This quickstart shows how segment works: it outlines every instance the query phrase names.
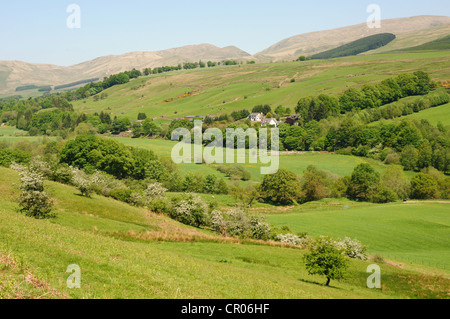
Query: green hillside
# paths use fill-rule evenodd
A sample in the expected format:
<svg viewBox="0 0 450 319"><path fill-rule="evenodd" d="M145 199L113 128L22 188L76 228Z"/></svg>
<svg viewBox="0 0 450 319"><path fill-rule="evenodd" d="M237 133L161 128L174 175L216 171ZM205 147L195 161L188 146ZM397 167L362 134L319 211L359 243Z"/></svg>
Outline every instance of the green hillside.
<svg viewBox="0 0 450 319"><path fill-rule="evenodd" d="M318 284L323 278L307 275L302 263L303 250L264 245L244 244L235 244L206 231L195 230L158 215L101 197L85 198L78 196L74 188L54 183L47 183L51 195L54 199L57 218L49 220L36 220L25 217L17 213L18 178L17 173L9 169L0 168L0 279L0 297L7 298L176 298L403 298L444 297L450 284L450 279L441 278L436 283L430 273L440 273L437 269L426 268L429 275L425 275L410 266L394 267L387 264L382 265L384 290L371 290L366 288L366 269L370 262L351 261L351 275L346 279L333 285L339 289L330 289ZM82 270L82 289L66 289L67 265L78 264Z"/></svg>
<svg viewBox="0 0 450 319"><path fill-rule="evenodd" d="M306 207L299 207L286 214L271 214L267 216L271 223L278 226L288 225L294 230L298 232L306 231L312 235L329 234L338 237L348 236L352 238L357 238L368 245L370 253L377 253L402 262L412 261L445 269L450 268L450 254L446 248L450 245L450 240L446 234L450 226L449 204L428 203L418 204L410 204L398 203L381 206L366 205L362 206L356 206L352 203L340 202L336 200L330 201L335 203L335 207L329 207L310 210ZM361 225L363 219L366 226Z"/></svg>
<svg viewBox="0 0 450 319"><path fill-rule="evenodd" d="M311 59L327 59L358 55L358 54L377 49L384 46L388 44L396 38L395 34L387 33L378 34L366 37L327 51L316 54L311 56Z"/></svg>
<svg viewBox="0 0 450 319"><path fill-rule="evenodd" d="M299 62L230 66L172 72L138 78L126 84L115 86L104 91L109 97L95 102L93 97L73 102L75 110L90 113L105 111L114 116L126 116L134 120L141 111L160 121L192 115L217 115L243 109L251 109L254 105L269 104L275 109L278 105L294 108L301 97L323 94L339 94L351 87L359 87L367 83L376 83L400 73L421 70L428 72L434 80L444 81L449 77L446 70L450 65L446 52L424 52L422 53L401 53L351 57L343 58L338 62L330 60L315 60ZM186 92L192 92L190 96L182 97ZM170 102L163 102L168 99L174 99Z"/></svg>
<svg viewBox="0 0 450 319"><path fill-rule="evenodd" d="M450 50L450 35L430 42L421 45L409 48L404 49L401 51L407 51L405 52L412 51L425 51Z"/></svg>

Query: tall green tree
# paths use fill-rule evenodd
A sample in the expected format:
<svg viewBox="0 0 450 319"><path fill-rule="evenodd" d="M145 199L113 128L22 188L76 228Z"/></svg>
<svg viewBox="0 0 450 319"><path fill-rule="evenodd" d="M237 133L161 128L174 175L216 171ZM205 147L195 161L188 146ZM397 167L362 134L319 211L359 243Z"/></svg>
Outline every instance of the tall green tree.
<svg viewBox="0 0 450 319"><path fill-rule="evenodd" d="M373 169L371 165L363 163L358 165L354 170L351 177L350 184L347 190L347 194L351 199L356 200L369 201L371 197L375 194L379 186L380 180L380 175Z"/></svg>

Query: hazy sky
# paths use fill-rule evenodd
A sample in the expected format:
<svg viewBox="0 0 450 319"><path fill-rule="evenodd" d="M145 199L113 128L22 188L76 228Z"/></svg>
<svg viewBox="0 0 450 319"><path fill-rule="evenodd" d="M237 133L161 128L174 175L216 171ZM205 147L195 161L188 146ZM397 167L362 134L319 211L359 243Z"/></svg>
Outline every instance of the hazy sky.
<svg viewBox="0 0 450 319"><path fill-rule="evenodd" d="M0 60L18 60L37 63L48 63L60 65L71 65L109 54L121 54L134 51L156 51L191 44L210 43L220 47L234 45L251 54L256 53L285 38L302 33L329 29L362 23L366 21L369 14L365 11L368 5L374 3L381 7L382 19L386 19L419 15L450 15L450 1L446 0L409 1L399 0L351 0L307 0L236 0L214 1L196 0L184 1L166 0L162 1L146 0L110 1L96 0L0 0ZM67 19L70 15L66 8L71 4L77 4L81 10L81 28L67 28Z"/></svg>

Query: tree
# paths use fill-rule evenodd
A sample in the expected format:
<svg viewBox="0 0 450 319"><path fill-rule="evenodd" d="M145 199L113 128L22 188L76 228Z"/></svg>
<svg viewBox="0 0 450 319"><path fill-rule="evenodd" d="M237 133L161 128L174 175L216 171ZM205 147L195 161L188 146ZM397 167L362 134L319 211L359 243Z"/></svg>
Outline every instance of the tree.
<svg viewBox="0 0 450 319"><path fill-rule="evenodd" d="M411 170L411 171L416 169L418 160L418 153L417 149L413 146L409 145L405 147L401 153L401 157L400 161L405 170Z"/></svg>
<svg viewBox="0 0 450 319"><path fill-rule="evenodd" d="M404 199L408 198L410 191L410 182L404 171L402 167L397 165L389 165L384 172L382 178L382 184L385 188L390 189L397 195L398 199Z"/></svg>
<svg viewBox="0 0 450 319"><path fill-rule="evenodd" d="M429 142L425 140L419 148L418 155L417 165L419 169L426 168L430 166L432 166L432 157L433 153L432 148Z"/></svg>
<svg viewBox="0 0 450 319"><path fill-rule="evenodd" d="M421 199L423 200L436 198L438 194L438 184L434 178L427 174L423 173L418 173L411 181L411 194L412 198L417 199Z"/></svg>
<svg viewBox="0 0 450 319"><path fill-rule="evenodd" d="M215 191L216 184L217 180L217 176L212 174L208 174L204 179L203 186L203 192L209 194L213 194Z"/></svg>
<svg viewBox="0 0 450 319"><path fill-rule="evenodd" d="M139 113L138 116L138 118L136 119L141 120L145 120L147 117L148 116L144 113Z"/></svg>
<svg viewBox="0 0 450 319"><path fill-rule="evenodd" d="M319 275L327 277L326 287L330 285L331 280L336 280L344 278L345 275L348 268L348 261L343 254L343 250L337 246L335 242L330 237L319 237L311 246L309 252L304 257L305 266L310 275Z"/></svg>
<svg viewBox="0 0 450 319"><path fill-rule="evenodd" d="M119 133L127 131L131 124L131 121L127 118L115 118L113 122L112 121L111 132L114 134L119 134Z"/></svg>
<svg viewBox="0 0 450 319"><path fill-rule="evenodd" d="M38 219L44 219L54 217L52 213L52 201L45 191L44 186L44 179L42 174L36 169L13 164L11 168L18 170L21 177L21 186L20 184L21 194L19 198L20 211L26 215Z"/></svg>
<svg viewBox="0 0 450 319"><path fill-rule="evenodd" d="M339 100L341 106L341 110L347 112L354 110L358 110L362 108L363 104L364 94L359 91L360 90L353 88L351 88L346 91L341 96Z"/></svg>
<svg viewBox="0 0 450 319"><path fill-rule="evenodd" d="M351 177L350 184L347 191L348 196L352 199L355 200L369 201L372 195L374 195L379 185L380 177L378 173L368 164L363 163L358 165L354 170Z"/></svg>
<svg viewBox="0 0 450 319"><path fill-rule="evenodd" d="M270 175L265 175L262 183L260 186L260 191L261 197L270 202L281 205L291 205L299 198L300 192L301 187L300 182L296 174L292 172L282 169L280 169L277 173Z"/></svg>
<svg viewBox="0 0 450 319"><path fill-rule="evenodd" d="M150 118L146 118L142 123L142 134L145 136L154 136L160 133L161 132L161 128L151 119Z"/></svg>
<svg viewBox="0 0 450 319"><path fill-rule="evenodd" d="M217 180L215 187L215 193L218 194L228 194L229 192L228 186L227 184L223 178L221 178Z"/></svg>
<svg viewBox="0 0 450 319"><path fill-rule="evenodd" d="M323 175L319 172L315 166L309 166L304 173L302 180L302 190L304 194L306 202L315 201L325 198L327 195L327 189L326 182Z"/></svg>

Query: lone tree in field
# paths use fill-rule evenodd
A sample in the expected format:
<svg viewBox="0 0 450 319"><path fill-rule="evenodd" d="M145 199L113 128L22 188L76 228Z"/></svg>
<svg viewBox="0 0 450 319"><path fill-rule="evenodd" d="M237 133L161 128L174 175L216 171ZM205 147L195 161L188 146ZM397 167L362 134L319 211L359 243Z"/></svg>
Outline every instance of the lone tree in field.
<svg viewBox="0 0 450 319"><path fill-rule="evenodd" d="M11 167L19 172L21 179L21 184L20 188L22 192L19 198L20 211L26 215L38 219L42 219L54 217L51 211L52 209L52 202L50 198L44 190L44 179L41 173L34 169L18 165L12 165Z"/></svg>
<svg viewBox="0 0 450 319"><path fill-rule="evenodd" d="M348 261L344 255L342 249L338 247L332 239L328 237L319 237L312 245L309 252L304 257L305 266L310 275L319 275L327 277L326 287L330 285L331 280L342 279L345 275L348 268Z"/></svg>

